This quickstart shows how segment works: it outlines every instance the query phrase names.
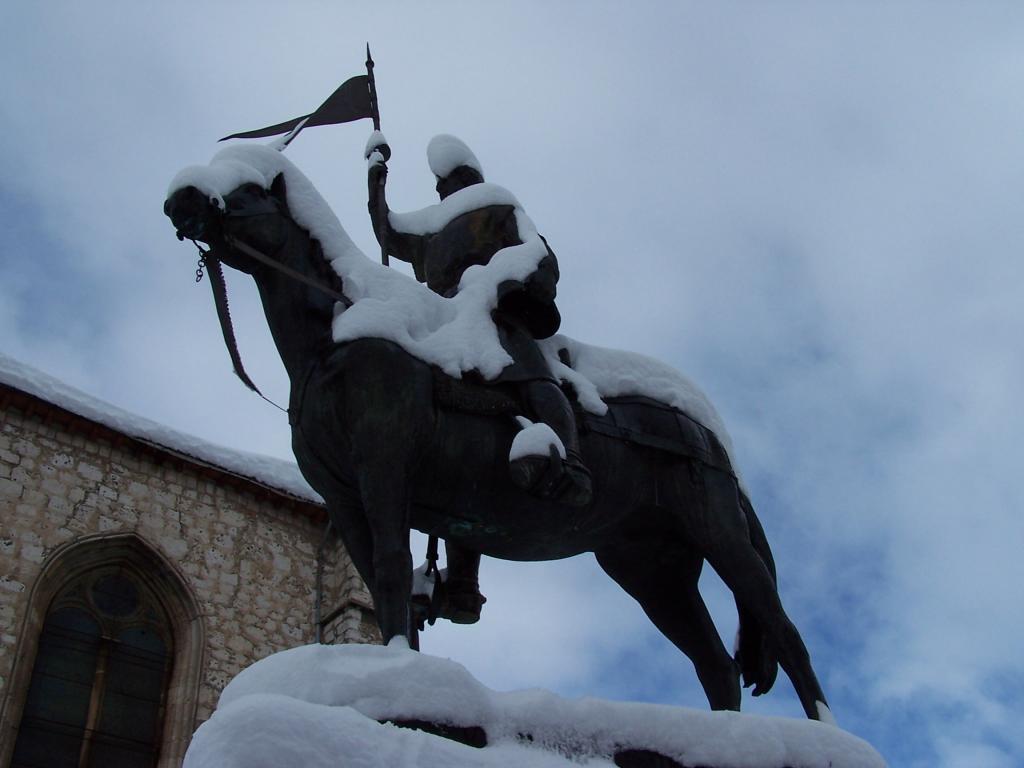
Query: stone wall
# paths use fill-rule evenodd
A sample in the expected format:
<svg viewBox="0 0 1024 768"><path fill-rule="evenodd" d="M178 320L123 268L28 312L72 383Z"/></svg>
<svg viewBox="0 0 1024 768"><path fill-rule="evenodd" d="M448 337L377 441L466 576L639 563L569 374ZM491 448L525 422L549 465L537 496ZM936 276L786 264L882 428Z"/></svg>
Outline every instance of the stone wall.
<svg viewBox="0 0 1024 768"><path fill-rule="evenodd" d="M321 642L330 644L366 642L369 637L374 642L380 642L380 636L373 610L372 598L344 548L333 533L326 538L328 544L324 549L322 559L322 603L320 608Z"/></svg>
<svg viewBox="0 0 1024 768"><path fill-rule="evenodd" d="M148 446L26 397L12 404L9 398L0 414L0 726L0 766L9 752L35 650L35 639L46 605L32 605L40 600L38 580L57 555L76 542L128 534L153 550L157 570L169 569L194 602L193 633L202 647L191 663L195 664L194 721L177 727L179 742L210 715L225 684L245 666L274 652L314 641L318 551L323 541L326 518L321 508L155 447ZM340 545L332 536L324 547L322 616L329 619L322 638L326 642L378 642L369 595ZM178 761L183 744L171 749Z"/></svg>

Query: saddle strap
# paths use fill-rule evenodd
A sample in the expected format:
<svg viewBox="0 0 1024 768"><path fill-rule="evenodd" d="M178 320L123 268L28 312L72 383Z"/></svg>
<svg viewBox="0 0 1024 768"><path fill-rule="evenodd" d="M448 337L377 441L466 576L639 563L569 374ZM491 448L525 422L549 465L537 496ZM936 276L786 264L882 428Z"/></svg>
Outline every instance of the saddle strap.
<svg viewBox="0 0 1024 768"><path fill-rule="evenodd" d="M496 415L521 413L523 409L515 395L508 392L500 385L489 386L452 378L436 367L432 367L435 403L440 407L470 413L485 415Z"/></svg>

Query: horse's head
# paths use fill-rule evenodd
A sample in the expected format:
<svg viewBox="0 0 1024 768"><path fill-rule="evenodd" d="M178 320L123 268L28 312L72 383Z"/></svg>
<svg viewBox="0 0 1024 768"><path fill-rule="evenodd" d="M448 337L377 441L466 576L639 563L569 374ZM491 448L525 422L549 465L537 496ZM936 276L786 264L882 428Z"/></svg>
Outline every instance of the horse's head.
<svg viewBox="0 0 1024 768"><path fill-rule="evenodd" d="M210 195L191 185L176 189L164 203L164 213L170 218L179 238L203 242L210 246L214 257L231 267L250 274L260 267L259 262L235 248L232 241L244 233L244 242L264 253L273 254L280 248L287 236L286 228L289 215L283 174L278 174L268 191L255 183L243 184L222 198Z"/></svg>

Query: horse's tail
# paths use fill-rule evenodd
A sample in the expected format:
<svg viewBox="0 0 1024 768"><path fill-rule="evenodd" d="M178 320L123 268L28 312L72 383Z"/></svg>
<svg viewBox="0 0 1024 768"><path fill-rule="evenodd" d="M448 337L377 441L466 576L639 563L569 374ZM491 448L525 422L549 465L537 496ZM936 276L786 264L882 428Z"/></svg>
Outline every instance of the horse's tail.
<svg viewBox="0 0 1024 768"><path fill-rule="evenodd" d="M758 696L766 693L772 688L778 673L778 661L768 644L766 634L756 618L737 604L739 619L735 655L741 671L745 687L754 686L753 695ZM740 491L740 504L746 518L752 546L763 561L771 576L773 582L777 582L775 562L762 526L746 494Z"/></svg>

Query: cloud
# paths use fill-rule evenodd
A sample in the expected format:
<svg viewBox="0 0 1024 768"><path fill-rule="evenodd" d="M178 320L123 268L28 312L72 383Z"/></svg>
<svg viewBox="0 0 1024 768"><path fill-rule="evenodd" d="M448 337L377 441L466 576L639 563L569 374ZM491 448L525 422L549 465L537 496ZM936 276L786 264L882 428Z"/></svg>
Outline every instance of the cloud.
<svg viewBox="0 0 1024 768"><path fill-rule="evenodd" d="M433 133L453 132L470 143L492 180L514 191L561 259L560 303L566 332L593 343L634 349L670 361L704 386L725 418L779 565L782 599L805 639L840 722L877 745L894 765L1010 765L1024 759L1012 725L1020 704L1021 569L1020 391L1024 231L1018 226L1024 179L1021 10L1013 5L737 5L602 4L583 14L578 4L353 8L179 3L164 10L123 4L105 21L84 7L36 5L5 10L5 28L18 30L0 53L5 76L0 214L7 242L0 266L0 341L5 351L122 406L218 442L287 456L289 438L281 417L233 380L206 287L192 284L192 246L176 242L160 210L165 186L178 167L208 160L220 135L307 112L360 67L367 36L374 49L385 131L394 151L388 189L395 209L413 209L434 201L423 149ZM589 558L551 564L486 563L482 588L491 599L477 628L433 627L423 641L428 650L458 658L492 687L544 686L567 692L705 705L688 663ZM357 243L373 257L361 153L367 125L307 131L288 151L320 187ZM228 277L245 366L271 397L284 398L288 388L251 285ZM729 639L736 623L730 595L710 574L703 583L723 635ZM801 715L787 682L749 705L753 711Z"/></svg>

